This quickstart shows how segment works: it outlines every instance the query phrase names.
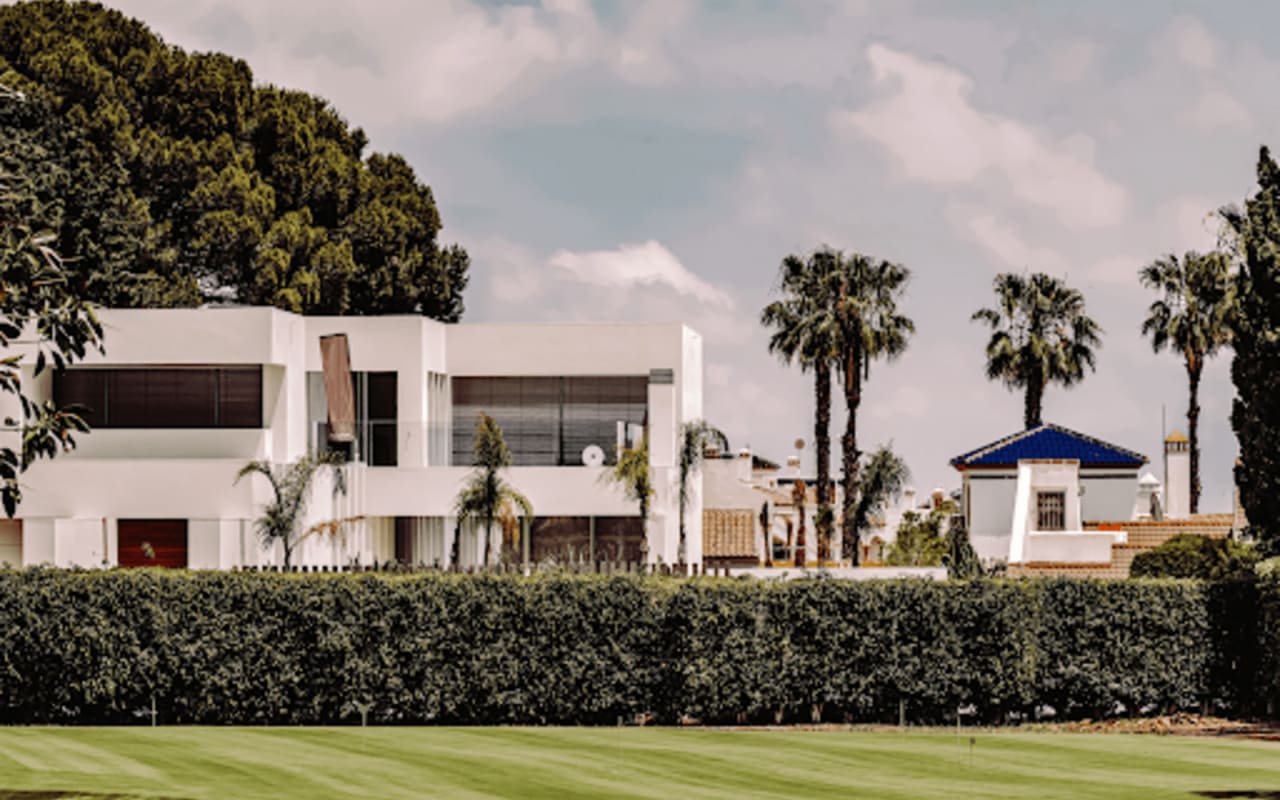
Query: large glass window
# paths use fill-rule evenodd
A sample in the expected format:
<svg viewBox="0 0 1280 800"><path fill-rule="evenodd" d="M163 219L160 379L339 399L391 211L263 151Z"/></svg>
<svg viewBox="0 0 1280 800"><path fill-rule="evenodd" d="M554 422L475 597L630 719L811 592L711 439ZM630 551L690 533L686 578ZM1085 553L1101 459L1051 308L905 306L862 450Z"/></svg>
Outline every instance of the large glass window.
<svg viewBox="0 0 1280 800"><path fill-rule="evenodd" d="M72 368L56 373L54 379L55 403L80 407L82 416L92 428L262 428L262 368L255 365L223 367L93 368Z"/></svg>
<svg viewBox="0 0 1280 800"><path fill-rule="evenodd" d="M394 372L352 372L353 395L355 403L355 440L352 447L344 450L350 457L373 466L396 466L398 462L398 374ZM327 401L321 372L308 372L308 411L310 423L310 444L313 449L329 449Z"/></svg>
<svg viewBox="0 0 1280 800"><path fill-rule="evenodd" d="M593 445L601 448L607 465L615 462L619 423L626 431L646 424L648 376L571 376L567 377L460 377L452 379L452 464L471 465L475 424L483 412L489 414L500 425L516 466L582 465L584 450Z"/></svg>

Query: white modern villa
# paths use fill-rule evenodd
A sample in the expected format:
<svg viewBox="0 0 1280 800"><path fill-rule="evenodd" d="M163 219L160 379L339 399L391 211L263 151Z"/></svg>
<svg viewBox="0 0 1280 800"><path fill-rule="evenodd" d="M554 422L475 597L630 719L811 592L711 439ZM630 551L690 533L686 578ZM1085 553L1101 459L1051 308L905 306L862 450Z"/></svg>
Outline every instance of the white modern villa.
<svg viewBox="0 0 1280 800"><path fill-rule="evenodd" d="M92 357L63 372L31 378L32 345L24 362L31 394L82 406L93 433L80 436L75 451L35 464L24 476L19 518L0 524L0 563L91 567L157 564L218 569L280 564L281 552L263 550L252 526L271 490L262 476L235 477L251 459L283 464L342 440L348 491L336 496L326 478L316 486L306 525L339 519L344 523L305 539L293 563L311 567L397 563L449 566L455 528L454 501L471 467L473 429L481 411L496 418L515 461L503 478L528 497L536 513L512 560L585 559L675 563L678 556L678 528L675 474L679 425L702 414L702 341L682 324L443 324L417 316L305 317L267 307L226 308L102 311L107 355ZM636 441L647 426L655 489L648 530L641 525L636 504L602 477L622 446ZM352 391L337 402L353 409L344 437L330 436L330 396L335 376ZM701 562L701 498L696 486L688 512L687 562ZM457 547L461 567L479 563L484 537L464 527ZM331 370L320 340L344 338L342 371Z"/></svg>

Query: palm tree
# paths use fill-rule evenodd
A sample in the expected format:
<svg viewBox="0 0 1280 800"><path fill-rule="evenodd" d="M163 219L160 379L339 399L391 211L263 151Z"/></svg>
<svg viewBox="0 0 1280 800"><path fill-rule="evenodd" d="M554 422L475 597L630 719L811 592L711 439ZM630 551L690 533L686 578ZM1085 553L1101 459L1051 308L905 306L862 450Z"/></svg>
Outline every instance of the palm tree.
<svg viewBox="0 0 1280 800"><path fill-rule="evenodd" d="M805 482L801 479L796 479L792 485L792 499L797 517L797 524L794 555L794 563L796 567L802 568L806 566L806 544L805 537L807 490Z"/></svg>
<svg viewBox="0 0 1280 800"><path fill-rule="evenodd" d="M283 547L284 569L290 569L293 552L309 532L299 532L299 527L305 516L312 493L311 489L315 476L326 467L332 471L335 495L346 493L345 474L341 468L342 461L340 454L327 452L307 455L288 465L275 465L265 460L251 461L238 471L235 483L252 474L259 474L267 478L273 491L273 499L262 508L262 516L255 521L255 527L264 548L271 548L278 542Z"/></svg>
<svg viewBox="0 0 1280 800"><path fill-rule="evenodd" d="M690 478L699 471L707 448L713 445L726 452L729 447L727 438L724 433L704 420L697 419L683 423L681 430L679 465L678 477L679 529L679 539L678 562L684 565L686 558L686 510L689 498Z"/></svg>
<svg viewBox="0 0 1280 800"><path fill-rule="evenodd" d="M529 519L534 515L530 500L501 478L500 471L511 465L511 456L498 423L487 414L481 414L476 426L473 447L473 473L455 500L455 515L460 523L480 523L485 533L483 560L485 566L490 566L493 523L498 521L505 533L512 530L520 518Z"/></svg>
<svg viewBox="0 0 1280 800"><path fill-rule="evenodd" d="M761 324L773 329L768 349L786 364L797 362L803 371L812 371L814 378L814 440L816 455L816 489L818 510L816 522L820 559L826 555L824 551L830 540L833 519L830 468L830 427L832 372L836 354L837 331L828 290L831 274L839 263L839 253L828 248L821 248L805 258L793 255L784 258L779 269L779 289L783 295L762 310Z"/></svg>
<svg viewBox="0 0 1280 800"><path fill-rule="evenodd" d="M859 546L864 532L870 529L872 517L878 509L886 507L890 501L897 501L910 480L910 470L904 461L892 451L890 445L882 445L866 459L866 463L859 470L856 500L852 505L852 512L848 517L852 522L853 537L850 541L854 549L853 563L857 564L860 555Z"/></svg>
<svg viewBox="0 0 1280 800"><path fill-rule="evenodd" d="M647 539L648 530L647 525L654 489L652 484L649 457L648 434L646 430L637 446L624 449L613 466L602 475L604 479L621 487L626 498L638 503L642 529Z"/></svg>
<svg viewBox="0 0 1280 800"><path fill-rule="evenodd" d="M1230 315L1235 296L1228 258L1221 253L1201 254L1189 251L1180 259L1172 253L1142 268L1139 275L1143 285L1163 295L1151 304L1142 326L1142 334L1150 336L1155 352L1166 348L1182 355L1188 378L1189 400L1187 415L1190 443L1190 512L1197 513L1201 487L1199 471L1198 419L1199 415L1198 390L1205 361L1230 341Z"/></svg>
<svg viewBox="0 0 1280 800"><path fill-rule="evenodd" d="M764 547L764 566L767 568L772 568L772 544L770 530L771 524L769 503L766 499L762 504L758 519L760 523Z"/></svg>
<svg viewBox="0 0 1280 800"><path fill-rule="evenodd" d="M838 370L842 379L847 415L845 432L842 438L842 458L844 501L842 520L842 553L845 541L854 543L852 564L858 564L856 509L859 488L858 467L861 453L857 448L857 415L864 383L868 377L871 361L881 358L891 361L905 351L909 337L914 331L914 322L899 312L898 305L910 276L910 271L902 265L854 253L839 259L839 267L831 276L828 291L833 303L837 334Z"/></svg>
<svg viewBox="0 0 1280 800"><path fill-rule="evenodd" d="M996 277L993 285L997 300L996 308L982 308L973 314L972 320L985 322L993 331L986 347L987 378L1000 381L1010 388L1025 390L1024 425L1027 430L1042 424L1042 402L1046 386L1053 381L1069 388L1084 379L1086 369L1095 370L1095 348L1100 345L1101 327L1086 314L1083 295L1059 279L1042 273L1027 276L1004 272Z"/></svg>

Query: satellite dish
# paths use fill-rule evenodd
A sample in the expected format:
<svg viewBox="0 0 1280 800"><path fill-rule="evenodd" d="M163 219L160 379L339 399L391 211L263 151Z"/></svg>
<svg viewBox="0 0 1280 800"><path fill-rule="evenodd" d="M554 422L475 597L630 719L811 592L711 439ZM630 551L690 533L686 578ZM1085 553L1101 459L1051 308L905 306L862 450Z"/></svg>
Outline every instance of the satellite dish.
<svg viewBox="0 0 1280 800"><path fill-rule="evenodd" d="M583 449L581 456L583 465L590 467L598 467L604 465L605 456L604 451L597 445L592 444Z"/></svg>
<svg viewBox="0 0 1280 800"><path fill-rule="evenodd" d="M801 438L797 438L794 442L794 448L797 450L803 450L805 447L805 441Z"/></svg>

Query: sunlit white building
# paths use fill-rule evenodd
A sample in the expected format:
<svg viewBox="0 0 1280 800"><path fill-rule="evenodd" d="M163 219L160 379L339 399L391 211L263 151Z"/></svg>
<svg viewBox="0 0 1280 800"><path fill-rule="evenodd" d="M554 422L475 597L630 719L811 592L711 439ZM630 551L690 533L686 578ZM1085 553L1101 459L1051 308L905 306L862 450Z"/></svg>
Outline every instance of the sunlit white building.
<svg viewBox="0 0 1280 800"><path fill-rule="evenodd" d="M250 459L282 463L331 446L320 338L345 334L355 412L345 495L335 495L325 478L317 484L306 525L338 519L344 524L306 538L293 561L315 567L395 562L446 566L453 551L455 498L470 470L473 429L480 412L491 414L503 429L515 463L503 477L531 500L535 514L519 544L506 543L506 560L580 559L675 562L679 551L675 474L678 427L702 413L702 345L699 335L680 324L443 324L417 316L305 317L267 307L103 311L106 352L62 373L25 377L34 396L82 406L94 432L80 437L75 451L35 465L24 477L18 519L0 524L0 562L90 567L156 564L221 569L280 563L280 550L263 550L252 524L270 493L265 478L234 479ZM622 445L647 427L655 490L648 529L640 524L637 505L603 477ZM688 514L688 562L701 561L701 494L695 486ZM484 543L476 531L463 529L457 550L461 565L477 564Z"/></svg>

